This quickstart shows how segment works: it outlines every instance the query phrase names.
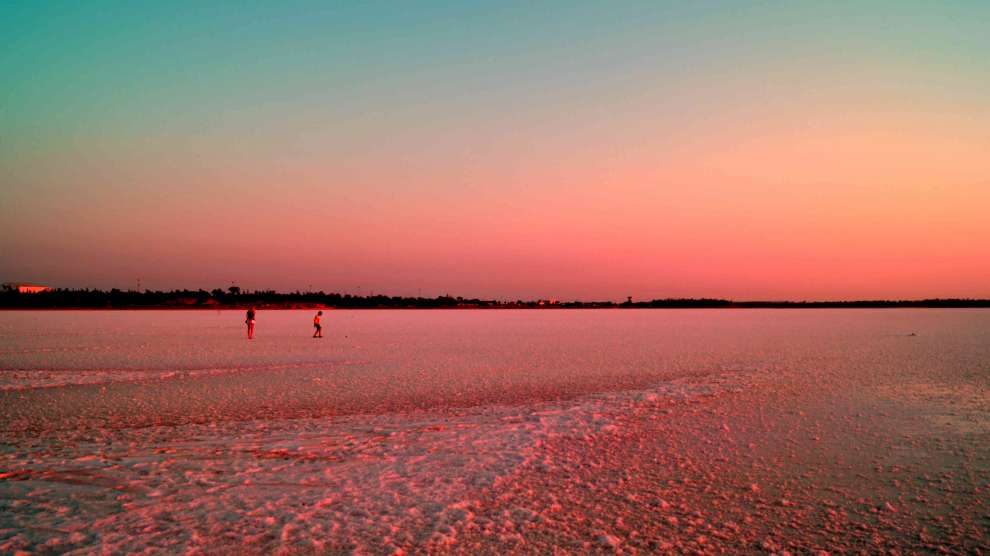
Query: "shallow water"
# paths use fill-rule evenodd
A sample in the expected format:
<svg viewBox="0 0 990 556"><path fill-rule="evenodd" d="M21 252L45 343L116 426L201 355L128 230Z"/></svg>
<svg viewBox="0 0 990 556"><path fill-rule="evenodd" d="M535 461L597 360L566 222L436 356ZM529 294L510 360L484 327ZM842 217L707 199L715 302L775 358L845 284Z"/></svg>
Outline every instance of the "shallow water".
<svg viewBox="0 0 990 556"><path fill-rule="evenodd" d="M554 472L543 447L557 439L595 439L615 434L628 415L652 415L672 403L803 382L814 388L855 376L857 387L877 389L939 384L957 393L962 379L982 402L990 365L990 311L984 310L567 310L325 311L323 339L311 339L311 311L259 311L255 340L246 340L241 311L80 311L0 312L0 552L21 549L133 551L151 547L167 551L206 550L220 546L251 552L324 550L388 552L419 547L457 547L458 534L495 528L505 535L541 518L529 516L492 525L482 508L485 492L498 492L524 468Z"/></svg>

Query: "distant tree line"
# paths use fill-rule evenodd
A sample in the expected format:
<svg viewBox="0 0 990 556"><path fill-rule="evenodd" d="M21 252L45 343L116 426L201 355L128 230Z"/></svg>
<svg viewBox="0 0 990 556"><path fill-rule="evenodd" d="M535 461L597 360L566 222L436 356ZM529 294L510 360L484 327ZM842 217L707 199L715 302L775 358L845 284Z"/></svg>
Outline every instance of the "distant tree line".
<svg viewBox="0 0 990 556"><path fill-rule="evenodd" d="M937 298L916 300L861 300L839 301L736 301L720 299L678 299L670 298L639 302L626 301L617 306L631 308L908 308L912 307L923 308L973 308L990 307L990 299Z"/></svg>
<svg viewBox="0 0 990 556"><path fill-rule="evenodd" d="M252 306L260 308L289 308L328 307L351 308L445 308L463 306L489 307L500 302L494 301L445 296L433 298L388 296L384 295L357 296L348 294L317 292L279 292L272 290L243 291L235 286L225 289L173 290L167 291L147 290L143 291L111 289L106 291L97 289L58 289L30 294L13 291L0 292L0 307L5 308L239 308Z"/></svg>
<svg viewBox="0 0 990 556"><path fill-rule="evenodd" d="M240 308L252 306L260 308L404 308L417 309L440 308L626 308L634 309L671 308L887 308L906 307L957 308L990 307L990 299L863 300L855 301L738 301L704 298L674 298L634 301L629 297L626 302L595 301L516 300L510 301L457 297L446 295L433 298L378 295L365 296L322 292L279 292L272 290L243 291L238 287L232 286L226 289L199 290L141 291L112 289L107 291L95 289L56 289L36 293L0 292L0 308L16 309L73 308Z"/></svg>

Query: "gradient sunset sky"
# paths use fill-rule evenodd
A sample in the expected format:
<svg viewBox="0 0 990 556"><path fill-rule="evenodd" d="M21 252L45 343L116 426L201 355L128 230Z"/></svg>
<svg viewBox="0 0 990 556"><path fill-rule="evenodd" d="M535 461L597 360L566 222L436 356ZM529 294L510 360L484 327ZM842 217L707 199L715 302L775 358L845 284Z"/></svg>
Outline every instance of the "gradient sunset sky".
<svg viewBox="0 0 990 556"><path fill-rule="evenodd" d="M5 2L0 13L0 281L31 281L64 287L172 288L263 288L511 298L606 299L713 296L740 299L802 299L990 297L990 2L353 2Z"/></svg>

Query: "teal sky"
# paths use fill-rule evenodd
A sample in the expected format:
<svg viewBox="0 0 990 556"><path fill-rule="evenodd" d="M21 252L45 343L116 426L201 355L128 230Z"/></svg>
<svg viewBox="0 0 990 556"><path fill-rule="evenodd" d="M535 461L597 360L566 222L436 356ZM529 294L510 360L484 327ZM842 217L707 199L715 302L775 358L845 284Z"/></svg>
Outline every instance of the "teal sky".
<svg viewBox="0 0 990 556"><path fill-rule="evenodd" d="M604 298L712 295L746 298L990 296L990 262L977 254L990 240L982 209L990 209L990 5L984 2L408 3L255 2L4 2L0 8L0 279L34 281L60 286L131 287L139 276L147 287L213 287L236 282L248 288L370 290L404 293Z"/></svg>

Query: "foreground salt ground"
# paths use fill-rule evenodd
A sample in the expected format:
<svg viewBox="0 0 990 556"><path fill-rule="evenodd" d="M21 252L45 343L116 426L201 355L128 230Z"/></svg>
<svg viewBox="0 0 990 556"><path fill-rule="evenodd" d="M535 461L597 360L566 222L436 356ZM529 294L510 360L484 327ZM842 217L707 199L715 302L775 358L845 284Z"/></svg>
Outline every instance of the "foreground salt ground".
<svg viewBox="0 0 990 556"><path fill-rule="evenodd" d="M456 545L459 531L478 528L502 535L513 534L540 516L528 513L520 519L481 515L484 494L511 485L517 472L534 465L549 473L556 467L543 448L557 438L581 439L581 449L564 457L577 458L599 438L616 434L615 412L640 412L710 394L714 386L675 382L649 391L588 397L568 402L517 407L493 406L485 409L338 418L239 422L216 426L151 427L110 432L95 442L30 441L23 450L8 450L3 454L8 536L4 550L47 548L61 550L94 546L115 552L135 552L147 547L211 551L224 544L238 550L352 550L389 553L405 549Z"/></svg>
<svg viewBox="0 0 990 556"><path fill-rule="evenodd" d="M303 361L211 371L198 360L178 375L163 364L159 379L128 375L131 369L112 370L109 383L68 373L65 386L17 383L0 394L3 434L0 471L0 551L222 553L623 553L988 552L990 474L990 351L986 313L899 313L893 314L744 316L691 313L654 322L593 315L595 335L615 344L616 354L590 359L602 346L569 321L552 323L592 346L584 352L569 339L569 350L526 351L532 367L489 374L492 356L460 358L425 375L403 365L385 368L386 355L367 352L334 352L331 365ZM439 357L410 338L394 348L420 366ZM683 332L666 343L671 319ZM608 371L609 364L638 368L634 373ZM494 317L483 317L484 330L499 330ZM24 356L16 362L22 374L32 361ZM660 334L635 337L645 327Z"/></svg>

